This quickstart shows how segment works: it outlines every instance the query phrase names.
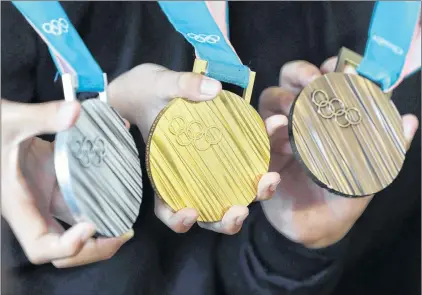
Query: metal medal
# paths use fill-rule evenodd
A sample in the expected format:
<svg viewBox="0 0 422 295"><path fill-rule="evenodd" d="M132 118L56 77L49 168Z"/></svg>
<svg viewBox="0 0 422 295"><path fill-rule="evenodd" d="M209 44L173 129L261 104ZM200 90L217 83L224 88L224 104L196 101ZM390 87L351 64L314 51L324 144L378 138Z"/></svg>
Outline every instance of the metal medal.
<svg viewBox="0 0 422 295"><path fill-rule="evenodd" d="M68 130L57 134L55 145L55 166L58 182L65 201L69 207L76 221L88 221L94 223L99 234L110 237L120 236L130 230L138 215L142 199L142 172L136 146L132 137L118 113L104 101L97 98L87 100L82 102L80 116L75 125Z"/></svg>
<svg viewBox="0 0 422 295"><path fill-rule="evenodd" d="M99 99L92 99L82 102L80 116L73 127L56 135L54 161L58 185L75 221L87 221L94 224L98 234L111 237L122 235L131 229L138 215L142 198L142 174L136 146L122 119L107 103L107 77L95 60L72 24L60 3L56 1L13 1L15 6L45 42L62 79L65 101L76 101L76 92L99 92Z"/></svg>
<svg viewBox="0 0 422 295"><path fill-rule="evenodd" d="M369 80L359 75L335 72L326 74L312 82L304 88L296 99L291 109L289 123L290 142L295 156L316 183L337 194L348 197L360 197L374 194L384 189L394 181L400 171L404 162L406 149L400 114L391 100L390 94L386 94L375 84ZM339 56L337 71L343 71L345 64L355 66L359 64L360 56L344 48Z"/></svg>
<svg viewBox="0 0 422 295"><path fill-rule="evenodd" d="M148 174L157 194L161 198L175 211L188 207L198 209L200 222L213 222L221 220L225 212L233 205L249 205L256 196L258 182L261 176L268 171L270 156L270 150L269 141L263 121L258 114L249 103L254 77L253 71L250 76L250 83L244 94L244 99L228 91L222 91L214 100L203 102L191 102L183 98L177 98L171 101L167 107L161 111L152 126L147 144L146 162ZM206 61L196 60L193 72L202 73L206 67Z"/></svg>

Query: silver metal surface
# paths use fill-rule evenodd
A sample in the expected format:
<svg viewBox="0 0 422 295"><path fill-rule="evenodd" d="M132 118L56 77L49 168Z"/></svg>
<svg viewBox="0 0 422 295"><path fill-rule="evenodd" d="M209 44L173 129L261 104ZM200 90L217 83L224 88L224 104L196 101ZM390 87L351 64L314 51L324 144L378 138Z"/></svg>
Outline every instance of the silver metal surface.
<svg viewBox="0 0 422 295"><path fill-rule="evenodd" d="M76 221L89 221L96 225L98 233L109 237L121 235L131 229L138 215L142 199L142 172L137 150L132 137L118 114L108 105L99 99L91 99L83 102L80 116L75 126L68 130L57 134L55 146L55 167L59 186L66 202L74 215Z"/></svg>
<svg viewBox="0 0 422 295"><path fill-rule="evenodd" d="M99 99L104 102L107 103L108 103L108 97L106 89L107 84L108 86L108 81L107 74L105 73L103 73L103 78L105 87L104 91L99 93Z"/></svg>
<svg viewBox="0 0 422 295"><path fill-rule="evenodd" d="M72 77L72 75L68 73L67 74L63 74L61 78L62 79L62 83L64 96L66 101L72 101L76 100L75 86L77 78Z"/></svg>

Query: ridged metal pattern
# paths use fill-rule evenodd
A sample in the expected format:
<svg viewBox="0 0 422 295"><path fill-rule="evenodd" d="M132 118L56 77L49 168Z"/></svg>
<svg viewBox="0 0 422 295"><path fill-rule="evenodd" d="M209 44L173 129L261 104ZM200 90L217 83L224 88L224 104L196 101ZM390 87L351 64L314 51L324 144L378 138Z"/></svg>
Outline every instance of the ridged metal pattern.
<svg viewBox="0 0 422 295"><path fill-rule="evenodd" d="M137 150L133 139L120 116L109 106L98 99L90 99L82 103L82 110L79 118L75 126L69 130L58 134L56 138L55 159L55 165L59 185L66 201L74 214L76 220L80 221L84 220L93 222L97 228L97 232L106 236L119 236L131 229L138 215L142 199L142 172Z"/></svg>
<svg viewBox="0 0 422 295"><path fill-rule="evenodd" d="M295 102L290 115L290 130L292 147L296 155L316 179L318 183L337 193L347 196L364 196L376 193L387 187L396 178L402 167L405 157L405 141L402 128L401 117L392 101L372 82L358 75L338 73L329 73L309 84L300 94ZM333 103L332 110L329 109L329 104L324 104L324 92ZM338 118L335 114L329 118L333 110L338 112ZM351 116L346 118L348 108ZM338 111L342 107L346 112Z"/></svg>
<svg viewBox="0 0 422 295"><path fill-rule="evenodd" d="M222 91L219 96L211 101L196 103L180 98L174 99L159 115L153 124L147 145L147 152L146 159L149 176L157 193L173 210L177 211L186 207L198 209L200 221L209 222L221 220L225 212L233 205L249 205L256 196L259 178L268 171L270 156L269 140L263 123L257 112L240 97L227 91Z"/></svg>

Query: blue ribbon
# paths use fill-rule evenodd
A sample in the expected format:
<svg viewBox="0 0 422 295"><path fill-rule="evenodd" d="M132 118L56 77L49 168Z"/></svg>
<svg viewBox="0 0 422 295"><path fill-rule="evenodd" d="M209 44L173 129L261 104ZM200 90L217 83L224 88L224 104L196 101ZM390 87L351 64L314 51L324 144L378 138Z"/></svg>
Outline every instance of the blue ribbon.
<svg viewBox="0 0 422 295"><path fill-rule="evenodd" d="M421 5L420 1L382 1L376 3L374 10L368 35L368 40L363 58L360 64L357 68L357 72L361 75L380 85L384 91L388 89L398 81L406 60L416 25L419 19Z"/></svg>
<svg viewBox="0 0 422 295"><path fill-rule="evenodd" d="M100 92L104 91L104 84L103 73L100 67L92 56L66 14L59 2L55 1L13 1L14 5L28 21L47 44L56 66L60 74L71 73L77 77L77 92Z"/></svg>
<svg viewBox="0 0 422 295"><path fill-rule="evenodd" d="M227 42L207 7L204 1L159 1L159 4L169 20L178 32L179 32L185 37L187 41L193 45L200 59L206 60L208 64L206 75L224 82L235 84L243 88L247 88L249 81L249 68L242 63L232 48Z"/></svg>

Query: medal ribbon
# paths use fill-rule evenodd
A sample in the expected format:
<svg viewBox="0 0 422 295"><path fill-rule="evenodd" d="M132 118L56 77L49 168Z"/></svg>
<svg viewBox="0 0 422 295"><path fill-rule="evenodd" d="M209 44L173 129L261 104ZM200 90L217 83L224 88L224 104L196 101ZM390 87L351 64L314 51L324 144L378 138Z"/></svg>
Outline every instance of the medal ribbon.
<svg viewBox="0 0 422 295"><path fill-rule="evenodd" d="M368 35L368 40L363 58L360 64L357 68L358 73L367 78L380 85L384 92L388 92L396 88L405 77L410 75L421 68L421 1L380 1L375 4L374 10Z"/></svg>
<svg viewBox="0 0 422 295"><path fill-rule="evenodd" d="M21 13L49 47L49 51L58 70L61 75L69 73L75 78L76 85L74 85L77 92L104 92L105 84L102 70L93 57L70 21L67 15L58 1L12 1L14 5Z"/></svg>
<svg viewBox="0 0 422 295"><path fill-rule="evenodd" d="M248 88L250 69L242 63L230 42L228 36L228 7L226 1L159 1L159 4L169 20L178 32L182 34L188 42L194 46L197 58L207 61L207 69L205 75L221 81L237 85L243 88Z"/></svg>

